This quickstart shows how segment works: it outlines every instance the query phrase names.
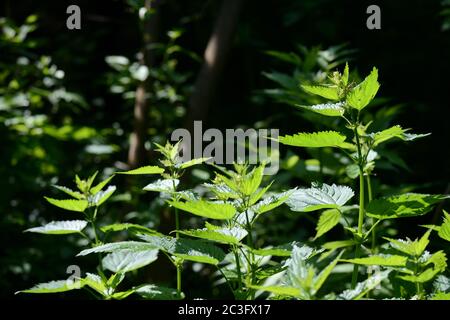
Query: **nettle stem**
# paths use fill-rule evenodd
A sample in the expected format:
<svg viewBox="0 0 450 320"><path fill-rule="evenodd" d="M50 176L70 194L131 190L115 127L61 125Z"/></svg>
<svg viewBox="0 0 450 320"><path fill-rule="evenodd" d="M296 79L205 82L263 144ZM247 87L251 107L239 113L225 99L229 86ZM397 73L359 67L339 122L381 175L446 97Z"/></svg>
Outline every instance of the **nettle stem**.
<svg viewBox="0 0 450 320"><path fill-rule="evenodd" d="M177 293L180 297L181 296L182 288L182 262L178 260L176 260L175 265L177 272ZM175 208L175 221L176 239L178 240L180 237L179 231L180 229L180 224L178 208ZM176 191L176 186L174 180L173 181L173 189L175 193Z"/></svg>
<svg viewBox="0 0 450 320"><path fill-rule="evenodd" d="M245 207L245 211L247 227L248 236L247 240L247 244L250 249L249 257L247 257L247 262L248 266L247 270L250 283L250 285L253 285L255 278L254 266L255 260L255 256L252 250L254 249L254 241L252 233L252 222L249 217L248 212L249 205L248 203L248 199L244 199ZM250 300L255 299L255 290L251 289L248 296L246 297Z"/></svg>
<svg viewBox="0 0 450 320"><path fill-rule="evenodd" d="M364 159L362 155L359 133L358 134L357 123L354 126L354 133L356 141L358 157L359 175L359 203L358 226L358 234L362 237L364 218L364 213L365 201L364 196L365 192L364 173ZM352 288L355 288L358 278L358 267L355 263L352 276ZM361 244L358 243L355 248L355 259L359 258L361 249Z"/></svg>
<svg viewBox="0 0 450 320"><path fill-rule="evenodd" d="M371 245L372 253L374 253L373 251L375 250L376 246L376 226L374 226L376 222L375 219L372 219L372 224L373 226L371 234ZM368 196L368 200L369 204L371 202L373 198L371 181L370 176L370 174L367 174L366 176L367 190Z"/></svg>

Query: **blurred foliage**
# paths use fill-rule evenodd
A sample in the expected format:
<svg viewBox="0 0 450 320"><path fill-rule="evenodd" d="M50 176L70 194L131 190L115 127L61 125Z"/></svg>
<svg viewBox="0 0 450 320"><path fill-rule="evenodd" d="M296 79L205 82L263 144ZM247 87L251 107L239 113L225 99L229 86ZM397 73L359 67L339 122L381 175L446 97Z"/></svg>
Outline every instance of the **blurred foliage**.
<svg viewBox="0 0 450 320"><path fill-rule="evenodd" d="M52 239L21 234L24 229L52 220L60 214L42 201L42 195L56 195L53 184L70 185L75 173L92 174L99 168L105 168L98 176L103 179L116 169L124 167L132 124L135 87L139 81L150 79L151 87L148 93L150 107L147 149L153 153L152 141L162 143L174 128L179 127L188 109L187 103L194 79L200 67L199 61L220 7L220 1L184 1L167 0L162 2L160 36L151 49L156 57L154 66L144 67L138 63L142 40L142 19L152 14L142 10L143 2L118 0L108 2L78 1L83 13L82 30L70 32L65 29L66 9L71 1L41 2L22 0L20 6L6 0L0 4L0 130L2 138L0 193L0 230L2 243L7 243L0 258L0 294L7 295L35 283L66 276L65 266L76 263L72 256L83 243L70 235L56 247ZM378 65L383 71L381 96L390 98L377 98L365 122L373 121L373 130L383 130L397 117L401 115L406 127L414 127L420 132L433 132L433 139L418 143L413 151L399 145L394 152L380 149L377 165L381 173L373 179L374 193L390 194L415 190L441 194L447 189L449 172L447 144L442 142L448 135L448 117L444 116L449 104L447 82L440 79L449 72L450 41L446 32L448 21L448 2L382 1L382 32L369 32L364 26L366 1L296 0L268 0L263 6L258 0L246 1L231 53L206 124L219 129L236 127L279 128L288 133L318 129L330 124L328 119L321 123L300 109L288 108L286 104L310 105L322 101L299 90L299 83L319 83L326 80L326 73L350 59L356 68L352 75L358 79L359 66ZM296 185L308 185L312 181L351 183L342 155L332 150L315 150L287 151L282 154L282 167L272 187L277 190ZM103 213L106 222L113 223L119 220L156 228L164 211L164 198L140 194L139 203L134 195L142 192L140 180L117 179L118 189L130 191L111 196L108 212ZM262 246L271 243L307 239L313 235L317 217L300 213L301 219L286 219L291 213L281 208L276 214L264 216L255 229ZM419 218L411 223L386 225L386 234L393 236L402 229L411 232L410 225L429 222L437 217ZM185 285L196 284L192 294L210 290L219 298L224 294L216 287L205 289L203 280L187 275ZM194 184L206 180L212 175L204 169L194 169L183 183ZM186 226L196 226L198 221L194 218L185 221ZM194 264L189 266L197 272L209 272ZM390 107L377 108L386 102ZM119 188L127 183L131 188Z"/></svg>

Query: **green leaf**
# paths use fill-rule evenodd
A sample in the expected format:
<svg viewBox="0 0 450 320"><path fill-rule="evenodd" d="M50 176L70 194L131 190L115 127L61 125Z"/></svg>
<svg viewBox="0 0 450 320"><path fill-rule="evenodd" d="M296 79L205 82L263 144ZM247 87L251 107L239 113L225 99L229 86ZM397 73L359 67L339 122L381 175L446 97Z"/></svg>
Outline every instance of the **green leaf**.
<svg viewBox="0 0 450 320"><path fill-rule="evenodd" d="M374 67L370 75L365 78L363 82L351 90L347 97L347 104L354 108L358 110L362 110L364 108L370 103L377 93L380 86L378 79L378 70Z"/></svg>
<svg viewBox="0 0 450 320"><path fill-rule="evenodd" d="M112 299L119 300L121 300L126 298L135 292L135 290L133 289L129 289L129 290L121 292L114 292L112 295L108 296Z"/></svg>
<svg viewBox="0 0 450 320"><path fill-rule="evenodd" d="M450 300L450 293L439 292L435 294L434 295L431 299L432 300Z"/></svg>
<svg viewBox="0 0 450 320"><path fill-rule="evenodd" d="M164 172L164 169L157 166L144 166L139 168L127 171L121 172L117 172L117 174L134 175L143 175L156 174L160 174Z"/></svg>
<svg viewBox="0 0 450 320"><path fill-rule="evenodd" d="M71 189L64 186L54 185L53 186L53 187L73 197L74 198L80 200L84 198L83 194L77 191L71 190Z"/></svg>
<svg viewBox="0 0 450 320"><path fill-rule="evenodd" d="M416 283L424 283L429 281L433 279L440 271L432 268L429 268L417 275L402 275L396 276L399 278L405 281Z"/></svg>
<svg viewBox="0 0 450 320"><path fill-rule="evenodd" d="M148 191L161 192L165 192L169 193L174 192L180 181L177 179L159 179L154 182L149 184L143 188L143 190Z"/></svg>
<svg viewBox="0 0 450 320"><path fill-rule="evenodd" d="M261 214L272 210L286 202L291 195L294 190L290 190L288 191L271 195L265 198L254 205L248 209L258 214Z"/></svg>
<svg viewBox="0 0 450 320"><path fill-rule="evenodd" d="M293 191L286 203L292 211L308 212L328 208L332 209L341 207L355 195L352 189L346 186L329 185L325 184L320 185L316 184L312 184L312 187L307 189L300 189Z"/></svg>
<svg viewBox="0 0 450 320"><path fill-rule="evenodd" d="M141 251L152 250L158 248L156 246L146 242L130 241L119 242L109 243L84 250L77 254L77 256L84 256L93 253L97 253L112 252L120 250Z"/></svg>
<svg viewBox="0 0 450 320"><path fill-rule="evenodd" d="M279 142L283 144L292 146L301 147L319 148L320 147L346 147L346 142L345 144L346 137L338 132L334 131L320 131L322 132L310 133L300 133L293 135L288 135L279 137Z"/></svg>
<svg viewBox="0 0 450 320"><path fill-rule="evenodd" d="M177 300L183 298L178 295L178 293L176 289L175 289L157 286L152 284L148 284L150 285L144 285L139 287L135 289L135 292L145 299L154 300Z"/></svg>
<svg viewBox="0 0 450 320"><path fill-rule="evenodd" d="M195 200L193 201L188 201L184 202L176 201L169 201L168 203L174 207L187 212L200 216L213 219L230 219L234 217L236 210L233 206L229 204L208 202L204 200Z"/></svg>
<svg viewBox="0 0 450 320"><path fill-rule="evenodd" d="M439 237L440 237L445 240L450 241L450 215L444 210L445 217L444 220L443 224L440 227L438 233Z"/></svg>
<svg viewBox="0 0 450 320"><path fill-rule="evenodd" d="M334 100L339 100L338 89L336 86L319 86L301 85L301 88L305 91L311 94L318 95L327 99Z"/></svg>
<svg viewBox="0 0 450 320"><path fill-rule="evenodd" d="M371 265L388 266L392 266L401 267L406 266L407 258L408 257L396 255L374 255L369 257L350 259L343 259L340 261L361 265Z"/></svg>
<svg viewBox="0 0 450 320"><path fill-rule="evenodd" d="M349 67L348 63L346 63L343 74L341 79L344 85L347 86L349 78Z"/></svg>
<svg viewBox="0 0 450 320"><path fill-rule="evenodd" d="M181 169L185 169L192 166L200 164L209 160L213 158L210 157L206 157L202 158L199 158L193 159L189 161L179 164L176 165L177 168Z"/></svg>
<svg viewBox="0 0 450 320"><path fill-rule="evenodd" d="M200 240L194 240L181 238L179 239L167 236L155 236L142 234L138 236L149 244L163 251L183 259L196 262L216 265L225 258L225 253L219 248L207 242Z"/></svg>
<svg viewBox="0 0 450 320"><path fill-rule="evenodd" d="M138 269L143 267L153 262L158 258L158 252L157 248L152 250L138 251L127 250L123 250L115 251L109 254L103 258L102 263L103 267L115 273L124 273Z"/></svg>
<svg viewBox="0 0 450 320"><path fill-rule="evenodd" d="M23 290L16 292L16 293L55 293L64 292L76 289L80 289L83 285L80 280L72 281L74 280L58 280L56 281L52 281L45 283L38 284L29 289Z"/></svg>
<svg viewBox="0 0 450 320"><path fill-rule="evenodd" d="M254 249L253 251L256 255L265 256L289 257L290 257L294 246L294 245L298 244L295 242L291 242L293 243L289 243L278 246L259 249Z"/></svg>
<svg viewBox="0 0 450 320"><path fill-rule="evenodd" d="M104 191L99 191L89 199L90 202L96 206L100 206L101 205L111 197L111 196L115 191L116 190L116 186L110 186Z"/></svg>
<svg viewBox="0 0 450 320"><path fill-rule="evenodd" d="M112 175L103 181L99 183L95 186L90 189L90 193L92 194L96 194L97 193L101 190L113 179L114 175Z"/></svg>
<svg viewBox="0 0 450 320"><path fill-rule="evenodd" d="M90 273L86 273L86 278L82 279L82 284L88 286L93 289L104 297L106 297L109 295L108 288L105 283L99 275Z"/></svg>
<svg viewBox="0 0 450 320"><path fill-rule="evenodd" d="M396 195L379 199L372 200L368 205L366 209L367 215L370 217L380 219L389 219L405 217L418 216L423 215L431 211L433 205L448 197L448 196L410 193L400 195Z"/></svg>
<svg viewBox="0 0 450 320"><path fill-rule="evenodd" d="M216 242L227 244L240 244L240 241L247 235L247 231L239 227L232 227L234 228L214 226L206 222L206 228L202 229L192 230L183 230L178 233L184 234L188 236L199 238Z"/></svg>
<svg viewBox="0 0 450 320"><path fill-rule="evenodd" d="M257 190L261 184L264 172L264 164L253 169L250 173L245 176L242 182L241 187L241 191L243 194L248 196L254 194Z"/></svg>
<svg viewBox="0 0 450 320"><path fill-rule="evenodd" d="M48 197L44 197L49 203L55 206L69 211L84 212L88 206L88 201L86 200L75 200L71 199L63 200L53 199Z"/></svg>
<svg viewBox="0 0 450 320"><path fill-rule="evenodd" d="M387 279L391 271L392 270L385 270L383 271L374 273L374 274L364 281L357 284L355 288L346 290L338 296L338 300L358 300L362 298L370 291L377 287L383 280Z"/></svg>
<svg viewBox="0 0 450 320"><path fill-rule="evenodd" d="M113 224L101 227L100 230L105 233L108 232L116 232L130 229L136 231L157 235L162 235L156 231L137 224L125 223L119 223L117 224Z"/></svg>
<svg viewBox="0 0 450 320"><path fill-rule="evenodd" d="M346 173L349 178L354 179L358 177L360 172L360 169L358 165L353 163L354 164L347 165L345 168Z"/></svg>
<svg viewBox="0 0 450 320"><path fill-rule="evenodd" d="M432 230L430 228L419 240L415 240L405 239L407 240L397 239L399 240L383 237L390 242L391 247L399 251L408 255L418 257L422 255L426 248L429 243L429 236Z"/></svg>
<svg viewBox="0 0 450 320"><path fill-rule="evenodd" d="M324 249L333 250L350 246L357 244L357 242L353 240L343 240L341 241L336 241L328 242L322 245L322 246Z"/></svg>
<svg viewBox="0 0 450 320"><path fill-rule="evenodd" d="M411 141L416 139L419 138L427 136L431 134L412 134L406 133L406 132L411 129L404 129L400 127L402 126L396 125L392 127L382 131L369 134L369 138L370 137L373 139L374 143L374 147L378 146L380 143L385 142L393 138L397 138L401 139L405 141Z"/></svg>
<svg viewBox="0 0 450 320"><path fill-rule="evenodd" d="M330 209L323 212L322 213L319 219L318 223L316 227L316 235L314 239L318 238L329 231L333 228L339 223L341 216L341 212L337 209Z"/></svg>
<svg viewBox="0 0 450 320"><path fill-rule="evenodd" d="M300 296L300 290L294 287L286 286L259 286L251 285L253 286L249 286L249 288L268 292L272 293L278 296L287 296L296 297Z"/></svg>
<svg viewBox="0 0 450 320"><path fill-rule="evenodd" d="M46 234L52 234L56 235L61 234L67 234L78 233L86 227L87 222L83 220L73 220L71 221L53 221L43 226L39 227L31 228L24 231L26 232L30 232Z"/></svg>
<svg viewBox="0 0 450 320"><path fill-rule="evenodd" d="M317 293L328 278L331 273L335 267L344 252L343 250L331 263L320 272L318 276L314 278L313 290L313 294Z"/></svg>
<svg viewBox="0 0 450 320"><path fill-rule="evenodd" d="M337 102L339 103L328 103L309 106L297 105L296 106L302 109L304 109L326 116L335 117L339 117L343 115L345 111L344 107L346 103L342 102Z"/></svg>

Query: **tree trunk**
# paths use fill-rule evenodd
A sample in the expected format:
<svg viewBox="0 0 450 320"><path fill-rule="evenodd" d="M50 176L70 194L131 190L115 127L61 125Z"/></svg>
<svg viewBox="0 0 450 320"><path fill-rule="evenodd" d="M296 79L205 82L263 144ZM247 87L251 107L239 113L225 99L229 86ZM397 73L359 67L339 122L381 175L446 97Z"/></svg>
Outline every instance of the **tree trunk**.
<svg viewBox="0 0 450 320"><path fill-rule="evenodd" d="M210 106L219 80L226 62L229 52L231 48L234 34L237 26L239 14L243 3L243 0L223 0L219 15L216 21L214 29L211 35L204 53L204 61L195 83L194 91L189 102L189 111L184 126L192 135L193 129L194 120L205 120L208 114L208 110Z"/></svg>
<svg viewBox="0 0 450 320"><path fill-rule="evenodd" d="M146 98L148 88L150 87L150 80L148 77L147 80L140 82L136 90L136 93L134 109L134 128L130 138L130 145L128 155L128 165L130 169L142 166L147 161L145 146L148 124L148 115L150 106ZM157 10L161 0L145 0L145 6L149 12L151 10L155 12L143 22L143 41L142 48L140 51L140 64L148 67L149 69L153 65L155 60L150 48L151 44L155 42L158 34L159 17L158 10Z"/></svg>

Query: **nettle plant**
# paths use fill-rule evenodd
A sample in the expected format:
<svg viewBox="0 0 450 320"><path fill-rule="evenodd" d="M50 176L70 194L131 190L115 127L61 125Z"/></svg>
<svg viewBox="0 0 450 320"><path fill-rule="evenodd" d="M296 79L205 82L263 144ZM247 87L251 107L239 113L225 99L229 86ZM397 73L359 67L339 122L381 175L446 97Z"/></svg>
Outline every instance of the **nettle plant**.
<svg viewBox="0 0 450 320"><path fill-rule="evenodd" d="M173 145L168 143L164 146L157 145L157 150L162 154L161 166L147 166L116 174L135 175L158 175L162 177L144 187L146 191L159 192L174 212L175 217L174 236L162 234L154 230L136 224L122 223L100 226L97 218L98 209L116 190L115 186L106 187L114 175L94 186L95 174L86 180L76 177L78 192L62 186L55 187L74 198L61 200L46 198L48 202L62 209L84 213L84 220L50 222L45 226L29 229L25 231L54 235L65 234L79 234L89 240L89 247L77 255L99 254L99 262L96 273L87 273L86 277L42 283L20 293L53 293L85 288L99 298L106 299L122 299L132 294L137 294L147 299L179 299L185 297L182 288L182 272L184 261L215 265L226 281L237 299L255 298L256 286L264 279L275 273L280 272L281 268L264 266L262 259L267 253L256 250L252 232L253 225L259 215L275 208L286 201L290 193L279 193L264 197L270 186L261 188L265 164L251 168L244 164L236 164L233 172L215 165L219 172L213 181L204 185L211 197L207 199L201 197L192 190L178 190L179 179L188 167L205 162L208 158L195 159L185 162L180 161L180 143ZM155 261L161 254L172 262L176 269L177 289L157 286L153 284L144 284L127 289L118 289L126 273L139 269ZM216 222L206 222L203 229L181 230L179 211L193 214ZM105 242L109 233L127 230L138 241ZM290 254L287 250L282 250L282 255L286 256ZM83 230L89 225L90 229L89 235ZM228 256L222 248L228 248ZM242 243L247 236L247 244ZM230 265L236 266L232 271Z"/></svg>
<svg viewBox="0 0 450 320"><path fill-rule="evenodd" d="M385 298L450 299L450 279L444 275L447 265L444 251L431 252L427 250L432 232L436 231L441 238L450 241L450 216L445 212L443 225L425 225L423 235L415 240L380 237L380 229L393 219L424 215L446 196L414 193L406 193L373 199L371 181L378 158L377 149L382 143L395 138L408 141L425 136L408 133L406 129L396 126L377 132L371 132L370 123L363 123L360 115L379 90L378 75L376 68L358 85L349 80L349 69L347 64L343 73L335 72L330 76L330 85L303 86L304 90L328 99L329 103L300 107L324 116L342 118L345 124L340 131L325 131L280 137L279 141L286 145L309 148L337 148L352 162L345 167L348 175L359 179L358 204L350 204L356 193L348 186L314 182L310 188L296 188L278 192L270 191L274 180L264 176L265 163L253 166L236 162L231 169L215 165L207 157L182 162L180 144L155 145L161 155L160 166L147 166L115 174L133 175L160 175L143 189L158 194L176 217L172 232L167 235L137 224L125 223L103 225L99 210L115 191L116 186L108 186L114 175L94 186L95 174L86 180L76 177L77 192L65 187L55 187L73 198L61 200L46 198L53 206L83 214L83 220L53 222L27 231L48 234L78 234L87 239L87 248L77 256L97 255L99 260L96 272L73 278L39 284L30 289L21 291L25 293L52 293L84 288L100 299L122 299L132 295L139 295L145 299L181 299L188 296L188 288L183 287L184 266L189 262L205 264L217 270L215 284L227 287L236 299L338 299ZM261 234L254 229L260 217L268 214L285 203L291 211L309 214L321 210L314 239L307 244L296 241L261 247ZM152 283L145 283L126 288L123 281L126 275L159 259L167 259L173 264L176 288L163 287ZM192 189L180 190L180 180L186 169L202 163L210 164L216 173L212 180ZM348 238L319 244L318 240L339 224L345 229ZM183 229L181 223L185 214L191 214L206 220L199 228ZM127 231L131 240L108 242L111 233ZM338 274L349 282L340 280L340 285L334 285L332 275Z"/></svg>
<svg viewBox="0 0 450 320"><path fill-rule="evenodd" d="M361 115L377 93L380 86L378 79L378 71L375 67L368 76L359 84L349 81L349 68L347 63L342 74L336 71L329 76L329 85L301 85L304 91L323 97L330 101L322 104L298 107L328 117L338 117L344 120L345 126L339 131L324 131L312 133L299 133L278 138L284 145L309 148L336 148L345 154L352 163L345 168L350 177L359 178L359 188L356 220L352 219L355 206L346 205L350 199L354 197L354 192L347 186L320 184L313 184L311 188L294 190L287 203L293 211L306 212L323 210L318 221L316 239L329 231L340 223L350 235L349 239L327 243L322 246L326 256L339 249L353 250L353 257L340 261L354 264L351 281L351 291L344 293L343 297L358 297L374 283L378 283L394 271L395 276L390 276L391 282L387 289L392 291L392 287L400 287L401 297L411 297L407 284L396 281L401 280L415 285L415 298L425 298L423 284L433 279L446 270L446 255L442 250L432 254L425 250L429 242L430 230L418 240L398 240L387 238L388 243L377 247L377 227L387 220L424 215L429 212L436 203L446 198L446 196L414 193L405 193L377 199L373 199L372 193L371 176L376 168L377 148L383 143L395 138L408 141L427 136L429 134L412 134L398 125L372 133L370 129L371 122L363 123ZM372 266L368 271L369 277L365 282L357 284L360 273L359 266ZM373 269L386 271L373 273Z"/></svg>

